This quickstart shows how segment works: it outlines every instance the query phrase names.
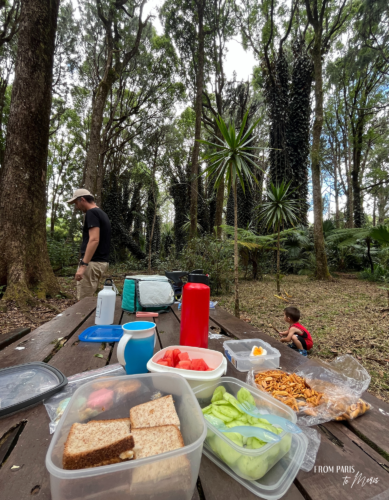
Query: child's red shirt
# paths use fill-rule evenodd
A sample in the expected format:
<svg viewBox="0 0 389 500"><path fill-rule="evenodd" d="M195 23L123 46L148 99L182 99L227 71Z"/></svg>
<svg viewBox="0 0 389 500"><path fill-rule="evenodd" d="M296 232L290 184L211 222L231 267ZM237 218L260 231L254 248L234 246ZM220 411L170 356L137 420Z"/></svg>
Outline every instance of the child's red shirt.
<svg viewBox="0 0 389 500"><path fill-rule="evenodd" d="M289 328L294 327L302 331L303 335L301 336L303 337L305 341L307 346L307 350L310 350L313 346L313 340L309 332L304 326L299 323L295 323L290 326L291 327Z"/></svg>

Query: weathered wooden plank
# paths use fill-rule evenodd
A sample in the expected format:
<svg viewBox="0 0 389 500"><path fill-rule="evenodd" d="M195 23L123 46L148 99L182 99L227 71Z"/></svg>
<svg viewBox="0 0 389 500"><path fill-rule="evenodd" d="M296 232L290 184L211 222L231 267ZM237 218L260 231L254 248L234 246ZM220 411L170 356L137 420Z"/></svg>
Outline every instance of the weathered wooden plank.
<svg viewBox="0 0 389 500"><path fill-rule="evenodd" d="M50 365L54 366L64 373L67 377L81 372L96 369L105 366L108 362L112 348L112 344L106 344L87 342L80 342L78 339L79 334L83 332L87 327L95 325L95 319L93 314L88 319L75 333L72 337L54 356L49 362ZM120 296L116 300L116 304L114 320L114 324L118 323L121 313L120 305L121 301ZM102 354L103 358L96 356Z"/></svg>
<svg viewBox="0 0 389 500"><path fill-rule="evenodd" d="M49 476L45 466L45 458L51 438L49 431L49 418L44 406L40 405L31 410L28 417L26 425L8 459L0 470L0 495L3 500L13 499L24 500L31 499L34 490L38 494L40 498L49 500L51 497L50 491ZM14 470L10 469L15 465L21 467Z"/></svg>
<svg viewBox="0 0 389 500"><path fill-rule="evenodd" d="M342 422L331 422L331 425L326 423L326 428L330 430L334 434L342 440L342 434L348 437L351 441L368 455L389 473L389 461L388 456L384 457L379 452L375 450L364 441L345 425L342 424Z"/></svg>
<svg viewBox="0 0 389 500"><path fill-rule="evenodd" d="M31 328L29 327L25 327L23 328L18 328L0 336L0 350L2 350L6 347L26 336L27 334L31 332Z"/></svg>
<svg viewBox="0 0 389 500"><path fill-rule="evenodd" d="M201 500L197 489L197 485L196 484L195 489L191 500Z"/></svg>
<svg viewBox="0 0 389 500"><path fill-rule="evenodd" d="M372 405L372 409L361 417L349 422L349 427L355 432L373 443L386 453L389 454L389 404L366 392L361 396L365 401Z"/></svg>
<svg viewBox="0 0 389 500"><path fill-rule="evenodd" d="M3 368L33 361L43 361L51 354L57 342L58 338L70 338L92 313L95 309L96 305L96 298L86 298L72 306L59 315L28 334L22 341L23 350L14 350L20 342L15 342L0 352L0 368Z"/></svg>
<svg viewBox="0 0 389 500"><path fill-rule="evenodd" d="M0 438L0 469L2 465L6 460L6 457L14 442L21 430L22 423L21 423L7 432L4 436Z"/></svg>
<svg viewBox="0 0 389 500"><path fill-rule="evenodd" d="M176 316L171 312L170 312L159 315L155 320L159 337L163 348L173 345L179 345L180 324Z"/></svg>
<svg viewBox="0 0 389 500"><path fill-rule="evenodd" d="M51 438L49 431L49 418L43 404L31 410L26 416L27 423L5 466L0 472L0 483L6 498L30 499L33 490L42 498L51 499L50 491L49 476L45 466L45 458ZM60 369L65 375L70 376L85 371L105 366L112 346L108 344L108 351L101 351L101 344L78 342L78 335L88 327L94 324L93 314L74 334L72 339L68 342L54 355L49 364ZM119 321L121 312L120 307L120 298L118 298L115 313L115 322ZM22 467L16 473L9 468L13 465L19 465ZM95 357L94 353L104 353L104 359ZM22 418L23 414L18 414L14 417Z"/></svg>
<svg viewBox="0 0 389 500"><path fill-rule="evenodd" d="M355 441L350 439L342 430L343 426L336 423L328 423L320 427L321 435L321 442L314 469L307 473L300 470L295 481L300 491L307 495L314 500L338 500L348 498L355 500L369 500L376 496L388 494L389 490L389 474L381 465L371 458L371 453L367 454L361 449ZM373 484L354 483L355 477L375 478ZM348 482L343 478L348 477ZM381 498L389 498L384 496Z"/></svg>

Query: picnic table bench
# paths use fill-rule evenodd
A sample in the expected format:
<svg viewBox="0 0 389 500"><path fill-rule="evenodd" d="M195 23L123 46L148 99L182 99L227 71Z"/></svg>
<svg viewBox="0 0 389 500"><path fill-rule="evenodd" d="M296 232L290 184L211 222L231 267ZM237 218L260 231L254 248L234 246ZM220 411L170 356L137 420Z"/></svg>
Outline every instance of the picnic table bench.
<svg viewBox="0 0 389 500"><path fill-rule="evenodd" d="M363 396L373 407L367 414L351 422L330 422L317 427L321 435L321 442L314 469L309 472L300 471L282 500L389 500L389 405L366 392ZM78 335L86 328L94 324L95 298L85 298L52 320L0 350L0 368L35 361L43 361L58 368L67 376L117 363L117 344L101 344L78 342ZM45 466L45 456L52 437L49 432L49 418L44 405L40 405L0 420L0 500L51 499L49 476ZM222 338L209 339L209 348L223 352L223 341L232 338L260 338L277 348L281 354L281 367L290 372L307 359L286 346L247 323L236 318L220 308L210 311L210 326L221 330ZM221 470L203 455L197 485L192 500L254 500L258 498ZM169 312L155 319L158 337L156 351L167 346L179 344L180 313L174 305ZM237 371L229 362L227 375L245 380L247 374ZM121 314L120 298L116 300L115 324L119 322ZM135 315L125 314L121 322L135 321ZM367 482L364 478L374 480Z"/></svg>

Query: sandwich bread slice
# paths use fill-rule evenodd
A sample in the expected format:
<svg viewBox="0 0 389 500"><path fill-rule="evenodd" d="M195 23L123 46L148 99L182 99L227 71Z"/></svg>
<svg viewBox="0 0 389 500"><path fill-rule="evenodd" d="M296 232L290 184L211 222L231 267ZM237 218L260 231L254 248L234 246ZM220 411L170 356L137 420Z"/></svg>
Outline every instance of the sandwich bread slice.
<svg viewBox="0 0 389 500"><path fill-rule="evenodd" d="M170 395L136 406L130 409L130 415L131 429L171 425L175 425L179 430L180 426L180 421L175 408L172 395Z"/></svg>
<svg viewBox="0 0 389 500"><path fill-rule="evenodd" d="M135 459L143 458L163 453L184 447L184 442L180 430L174 425L162 425L157 427L139 428L133 429L132 433L135 443L134 451Z"/></svg>
<svg viewBox="0 0 389 500"><path fill-rule="evenodd" d="M149 500L154 497L156 491L158 491L158 498L165 500L170 500L172 497L177 498L186 498L192 486L191 473L191 466L186 454L182 450L181 454L172 456L159 461L148 463L143 466L140 465L132 470L132 478L130 487L132 495L141 500ZM134 452L136 459L147 457L183 448L184 442L181 433L175 425L166 425L164 426L133 429L135 443Z"/></svg>
<svg viewBox="0 0 389 500"><path fill-rule="evenodd" d="M70 470L95 467L117 463L133 458L134 439L130 432L130 424L129 419L118 419L116 420L109 420L91 421L86 424L75 423L72 426L65 444L63 458L63 468Z"/></svg>

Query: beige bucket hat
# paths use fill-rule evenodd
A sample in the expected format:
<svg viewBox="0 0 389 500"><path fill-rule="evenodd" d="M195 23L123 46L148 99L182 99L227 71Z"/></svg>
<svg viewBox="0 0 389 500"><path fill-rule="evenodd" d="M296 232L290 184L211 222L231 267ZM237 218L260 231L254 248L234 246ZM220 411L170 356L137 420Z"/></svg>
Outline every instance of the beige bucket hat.
<svg viewBox="0 0 389 500"><path fill-rule="evenodd" d="M70 204L75 202L77 198L84 196L93 196L88 190L84 189L81 188L74 191L73 196L71 199L67 200L67 203Z"/></svg>

